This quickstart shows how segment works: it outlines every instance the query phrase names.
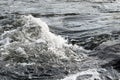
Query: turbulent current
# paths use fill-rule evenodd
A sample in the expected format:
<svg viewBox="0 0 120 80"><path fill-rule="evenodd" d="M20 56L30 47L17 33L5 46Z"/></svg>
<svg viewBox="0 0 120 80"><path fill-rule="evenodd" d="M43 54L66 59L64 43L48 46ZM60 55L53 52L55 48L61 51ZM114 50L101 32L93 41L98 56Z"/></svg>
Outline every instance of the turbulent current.
<svg viewBox="0 0 120 80"><path fill-rule="evenodd" d="M0 80L120 80L120 20L120 1L118 0L0 0Z"/></svg>
<svg viewBox="0 0 120 80"><path fill-rule="evenodd" d="M1 63L0 74L1 80L111 80L115 79L117 80L119 79L119 75L116 70L115 70L111 67L108 68L108 70L99 66L105 62L103 62L97 58L88 56L88 53L93 53L89 50L86 50L76 45L68 44L67 40L66 40L60 36L54 34L49 31L49 28L46 23L41 20L40 18L36 18L31 15L19 15L13 18L16 18L14 22L9 25L7 25L0 28L2 29L9 28L9 30L8 31L4 31L1 33L0 40L0 65Z"/></svg>
<svg viewBox="0 0 120 80"><path fill-rule="evenodd" d="M3 74L3 77L2 75L0 76L4 78L3 79L7 77L19 79L35 79L33 78L40 79L48 78L50 77L54 79L58 75L62 76L71 72L71 68L76 68L77 71L79 68L78 66L74 66L76 62L77 63L78 63L86 58L87 56L86 54L82 54L86 51L76 45L72 46L71 44L67 44L67 42L65 39L50 32L48 27L46 23L40 20L40 18L34 18L34 17L30 15L28 16L19 16L19 20L18 18L13 24L17 27L16 29L12 29L8 31L3 31L5 32L1 33L0 40L0 50L1 54L0 58L1 62L5 62L3 63L5 64L1 65L4 69L2 69L1 74ZM20 73L18 69L20 68L25 69L26 70L22 70L20 69ZM8 27L12 27L14 25L12 25ZM11 72L12 68L14 70ZM5 76L8 74L10 76ZM26 69L24 68L25 66L26 68ZM4 71L5 68L5 73ZM12 73L14 74L9 74ZM10 72L9 70L10 68Z"/></svg>

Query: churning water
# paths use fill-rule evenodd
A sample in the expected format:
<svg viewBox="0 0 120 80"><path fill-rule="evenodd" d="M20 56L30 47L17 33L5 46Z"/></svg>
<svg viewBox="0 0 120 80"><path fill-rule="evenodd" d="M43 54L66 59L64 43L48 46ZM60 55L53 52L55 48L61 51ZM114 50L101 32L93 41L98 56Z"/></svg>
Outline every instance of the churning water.
<svg viewBox="0 0 120 80"><path fill-rule="evenodd" d="M45 80L50 77L52 79L59 79L65 77L67 74L68 76L68 77L60 80L96 80L94 79L101 80L107 80L106 77L106 76L109 78L114 79L118 78L118 73L113 70L113 72L110 72L105 69L100 68L98 63L96 63L100 61L95 59L93 59L90 57L86 55L91 52L91 51L83 49L83 48L76 45L68 44L67 40L66 40L60 36L54 34L50 32L49 28L46 23L41 20L40 18L36 18L31 15L25 16L26 15L22 15L10 26L8 27L12 27L15 26L14 28L3 32L0 37L0 51L1 53L0 60L4 62L3 66L1 67L4 67L6 72L7 71L9 72L13 71L13 73L10 78L6 78L12 80L11 78L21 79L29 79L34 80L35 76L37 80ZM37 66L37 70L33 68L31 73L28 68L28 71L27 74L23 71L25 70L16 71L16 66L20 67L25 67L27 68L30 66ZM12 67L14 69L7 70L5 69ZM11 74L7 73L4 77L8 77L6 75L9 74L9 75ZM58 68L63 68L63 70L62 71ZM3 74L5 74L4 71L0 73ZM72 75L68 75L69 73L74 74ZM43 70L39 70L39 68L42 68ZM44 67L45 68L45 72L44 69ZM53 69L56 68L55 70ZM115 72L114 74L112 73Z"/></svg>
<svg viewBox="0 0 120 80"><path fill-rule="evenodd" d="M1 0L0 3L1 12L0 17L0 80L120 80L120 64L119 66L120 60L120 36L119 7L119 0L64 0L58 1L60 0L44 0L46 1L40 0L9 0L10 1L5 0L3 1ZM110 7L112 4L113 8Z"/></svg>

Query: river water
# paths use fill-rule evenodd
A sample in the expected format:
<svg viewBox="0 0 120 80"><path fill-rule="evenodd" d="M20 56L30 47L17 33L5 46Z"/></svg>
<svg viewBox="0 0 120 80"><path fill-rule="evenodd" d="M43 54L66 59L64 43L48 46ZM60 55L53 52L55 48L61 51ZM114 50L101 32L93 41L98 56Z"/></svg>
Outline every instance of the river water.
<svg viewBox="0 0 120 80"><path fill-rule="evenodd" d="M120 51L120 11L120 0L0 0L0 76L1 80L120 80Z"/></svg>

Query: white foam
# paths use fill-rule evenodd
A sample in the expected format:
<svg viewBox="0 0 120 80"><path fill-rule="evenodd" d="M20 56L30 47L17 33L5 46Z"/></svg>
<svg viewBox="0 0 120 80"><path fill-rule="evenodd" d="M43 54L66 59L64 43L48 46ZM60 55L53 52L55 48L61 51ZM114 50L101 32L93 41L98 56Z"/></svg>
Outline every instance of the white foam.
<svg viewBox="0 0 120 80"><path fill-rule="evenodd" d="M4 31L4 33L0 35L0 40L1 38L0 43L1 44L2 44L5 49L10 43L11 39L9 36L15 32L17 30L11 30L9 31Z"/></svg>
<svg viewBox="0 0 120 80"><path fill-rule="evenodd" d="M76 45L72 45L67 44L67 40L66 40L62 37L58 35L53 34L55 33L50 32L48 25L39 18L36 18L31 15L27 15L29 16L21 16L20 20L21 24L21 26L16 29L8 31L4 31L4 32L0 37L0 44L3 44L0 47L4 48L4 52L8 51L9 54L9 49L6 48L12 48L9 46L13 46L13 50L15 45L19 46L20 44L22 45L26 44L24 45L30 45L28 44L33 45L31 44L35 45L40 43L44 43L39 45L41 45L46 46L45 50L44 50L46 54L55 54L58 58L63 59L80 61L84 59L84 57L88 57L84 55L86 54L81 54L85 52L82 51L86 51L84 49ZM19 53L24 54L26 55L30 53L26 53L22 47L16 47L15 50ZM77 54L78 52L79 54L79 55ZM6 53L2 53L5 54L6 54ZM39 53L41 53L40 51Z"/></svg>
<svg viewBox="0 0 120 80"><path fill-rule="evenodd" d="M42 42L47 43L48 49L49 50L56 54L57 55L63 58L69 58L66 56L65 49L63 48L68 47L73 47L73 46L72 45L68 45L67 42L67 40L66 40L60 36L58 35L56 35L50 32L48 25L39 18L36 18L30 15L28 16L23 16L23 18L26 24L22 27L24 27L24 29L23 33L24 31L25 33L24 33L28 39L34 42L38 43ZM31 28L31 27L35 27L35 28L40 30L36 32L40 35L37 36L38 39L34 38L36 39L29 37L30 34L27 33L25 31L25 29ZM75 49L76 48L78 47L74 47Z"/></svg>
<svg viewBox="0 0 120 80"><path fill-rule="evenodd" d="M37 25L41 28L41 39L45 40L45 41L49 42L49 45L47 46L54 48L52 47L57 48L55 47L59 48L62 48L63 46L67 41L60 36L57 36L49 31L49 28L45 22L44 22L39 18L34 18L33 16L29 15L30 16L26 16L24 17L28 19ZM31 27L29 25L26 27Z"/></svg>
<svg viewBox="0 0 120 80"><path fill-rule="evenodd" d="M8 47L6 46L10 44L11 39L8 37L0 41L0 44L4 45L4 48Z"/></svg>
<svg viewBox="0 0 120 80"><path fill-rule="evenodd" d="M35 63L18 63L18 64L23 66L30 65L35 65Z"/></svg>
<svg viewBox="0 0 120 80"><path fill-rule="evenodd" d="M93 76L88 79L83 79L86 80L96 80L94 79L102 80L100 77L99 72L98 74L97 69L88 69L90 70L80 72L75 74L70 75L63 79L60 80L77 80L78 75L79 76L86 75L91 75Z"/></svg>
<svg viewBox="0 0 120 80"><path fill-rule="evenodd" d="M29 15L30 16L26 16L28 20L29 19L31 21L33 22L31 23L35 23L35 25L40 27L41 29L41 36L40 34L41 38L42 39L36 40L35 41L37 42L41 40L45 42L47 42L47 44L49 48L49 50L54 51L52 52L57 53L57 55L61 56L65 58L66 58L64 52L60 51L60 48L61 50L66 43L66 39L65 41L61 36L57 36L49 31L49 29L46 23L44 22L39 18L34 18L33 16ZM31 25L27 26L30 27L30 26Z"/></svg>
<svg viewBox="0 0 120 80"><path fill-rule="evenodd" d="M15 50L20 53L25 55L26 53L23 48L20 47Z"/></svg>

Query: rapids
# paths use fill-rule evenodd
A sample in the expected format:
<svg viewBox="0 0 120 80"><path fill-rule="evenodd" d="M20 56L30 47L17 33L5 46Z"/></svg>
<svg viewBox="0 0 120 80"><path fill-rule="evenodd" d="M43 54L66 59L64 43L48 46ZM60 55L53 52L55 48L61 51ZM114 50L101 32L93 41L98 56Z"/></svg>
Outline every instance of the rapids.
<svg viewBox="0 0 120 80"><path fill-rule="evenodd" d="M120 21L120 1L118 0L0 0L0 80L120 80L120 24L119 19Z"/></svg>

